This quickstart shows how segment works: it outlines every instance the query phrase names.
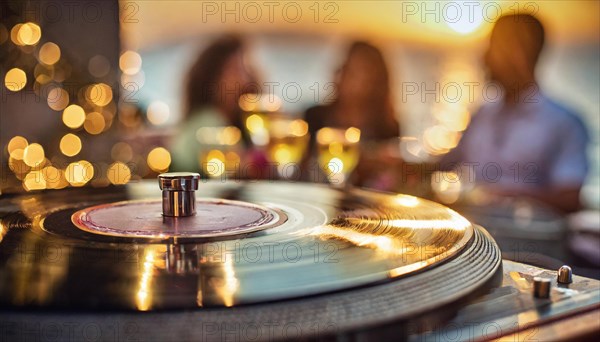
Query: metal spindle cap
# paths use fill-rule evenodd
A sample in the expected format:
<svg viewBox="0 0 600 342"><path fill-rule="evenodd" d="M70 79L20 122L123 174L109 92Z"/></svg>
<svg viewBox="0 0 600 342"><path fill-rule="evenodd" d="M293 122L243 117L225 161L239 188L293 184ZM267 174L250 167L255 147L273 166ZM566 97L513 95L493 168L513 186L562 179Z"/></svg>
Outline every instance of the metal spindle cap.
<svg viewBox="0 0 600 342"><path fill-rule="evenodd" d="M174 217L182 217L195 215L196 211L195 206L195 192L198 188L200 176L198 173L182 172L174 172L172 173L163 173L158 176L159 186L162 191L162 202L163 216Z"/></svg>
<svg viewBox="0 0 600 342"><path fill-rule="evenodd" d="M197 173L187 172L172 172L170 173L163 173L158 176L160 190L173 191L196 191L198 188L198 184L201 176Z"/></svg>
<svg viewBox="0 0 600 342"><path fill-rule="evenodd" d="M568 265L564 265L559 268L559 269L557 273L557 282L563 284L568 284L572 283L572 270Z"/></svg>

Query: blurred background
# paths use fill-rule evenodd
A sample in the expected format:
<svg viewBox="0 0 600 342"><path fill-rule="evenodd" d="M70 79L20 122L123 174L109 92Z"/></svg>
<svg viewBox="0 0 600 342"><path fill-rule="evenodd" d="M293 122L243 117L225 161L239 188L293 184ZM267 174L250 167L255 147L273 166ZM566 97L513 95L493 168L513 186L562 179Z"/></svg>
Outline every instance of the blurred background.
<svg viewBox="0 0 600 342"><path fill-rule="evenodd" d="M207 177L258 178L328 182L332 184L349 184L428 197L460 209L507 241L505 246L517 241L516 251L533 240L537 252L563 260L566 254L553 252L569 227L583 227L583 236L600 234L600 178L600 3L596 1L374 1L217 2L207 1L10 1L1 3L0 54L2 85L0 136L2 172L0 191L5 194L82 186L105 187L154 177L161 172L178 169L178 160L187 160ZM457 146L474 113L494 88L487 87L483 56L493 24L500 15L532 12L546 27L546 47L537 67L538 82L546 94L579 114L591 137L587 152L591 167L580 195L586 215L567 218L545 206L519 199L486 208L485 195L474 192L467 201L463 192L472 190L453 176L440 177L434 163ZM330 103L337 97L336 77L353 41L367 41L382 52L389 74L391 108L399 131L397 137L371 143L357 130L315 132L305 114L310 107ZM185 136L187 122L186 87L194 63L207 47L224 35L234 34L244 41L243 63L256 78L258 96L240 99L243 124L213 123L189 141L178 144L177 136ZM278 167L273 174L251 172L240 175L239 164L251 162L262 168L269 162L307 164L310 158L327 163L316 178L303 176L304 166L288 170ZM389 163L383 167L363 170L355 159L367 158L352 146L359 143ZM345 155L336 158L334 142ZM548 245L539 244L540 231ZM323 143L330 155L320 153ZM195 144L207 147L197 153ZM332 177L337 169L343 177ZM509 225L514 231L503 235Z"/></svg>

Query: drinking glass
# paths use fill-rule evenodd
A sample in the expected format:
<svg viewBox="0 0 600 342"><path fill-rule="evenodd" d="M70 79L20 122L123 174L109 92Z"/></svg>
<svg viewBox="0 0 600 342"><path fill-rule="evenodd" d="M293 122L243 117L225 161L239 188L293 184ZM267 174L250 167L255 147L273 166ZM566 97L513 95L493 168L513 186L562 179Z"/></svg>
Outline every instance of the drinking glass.
<svg viewBox="0 0 600 342"><path fill-rule="evenodd" d="M360 144L359 146L361 131L355 127L344 128L346 129L339 128L325 127L319 130L316 137L318 152L318 164L325 173L330 184L336 187L342 188L347 186L349 178L359 162L360 154Z"/></svg>

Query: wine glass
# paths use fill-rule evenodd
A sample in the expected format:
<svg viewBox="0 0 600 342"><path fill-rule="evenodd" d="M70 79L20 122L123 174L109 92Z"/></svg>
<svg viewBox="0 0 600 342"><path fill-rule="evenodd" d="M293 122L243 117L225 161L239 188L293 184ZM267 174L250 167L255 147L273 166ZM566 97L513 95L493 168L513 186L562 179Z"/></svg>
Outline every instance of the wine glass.
<svg viewBox="0 0 600 342"><path fill-rule="evenodd" d="M330 184L336 187L344 188L348 185L348 180L358 163L360 156L360 146L359 146L361 131L355 127L350 127L345 129L328 127L323 127L317 133L316 139L318 148L318 164L325 173Z"/></svg>
<svg viewBox="0 0 600 342"><path fill-rule="evenodd" d="M308 124L303 120L271 115L268 127L269 140L266 148L268 161L276 163L278 175L284 179L291 179L300 174L300 164L306 152L309 141Z"/></svg>
<svg viewBox="0 0 600 342"><path fill-rule="evenodd" d="M210 178L225 177L231 175L235 176L239 168L240 160L240 150L239 143L241 139L241 132L236 126L222 126L218 127L203 127L197 130L196 135L196 140L200 143L201 147L198 159L203 173Z"/></svg>
<svg viewBox="0 0 600 342"><path fill-rule="evenodd" d="M308 132L308 124L303 120L275 113L266 114L258 113L253 113L246 117L245 124L253 144L263 150L268 161L274 163L279 177L285 179L292 179L300 173L300 163L303 157L306 152L310 136Z"/></svg>

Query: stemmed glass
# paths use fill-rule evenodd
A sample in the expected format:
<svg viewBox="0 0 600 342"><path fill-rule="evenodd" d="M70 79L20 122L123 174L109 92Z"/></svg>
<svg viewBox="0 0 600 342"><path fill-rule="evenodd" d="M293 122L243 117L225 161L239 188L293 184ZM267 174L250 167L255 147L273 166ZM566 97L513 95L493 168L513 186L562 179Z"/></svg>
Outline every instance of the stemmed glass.
<svg viewBox="0 0 600 342"><path fill-rule="evenodd" d="M345 188L352 173L358 163L360 156L360 144L359 146L361 131L355 127L350 127L345 129L328 127L324 127L319 130L316 137L318 152L318 164L325 173L330 184L335 187Z"/></svg>
<svg viewBox="0 0 600 342"><path fill-rule="evenodd" d="M276 113L263 114L261 113L252 113L247 116L245 124L253 144L263 150L269 162L275 163L278 175L281 179L293 179L300 171L300 163L307 149L310 136L308 132L308 125L304 120L291 117Z"/></svg>
<svg viewBox="0 0 600 342"><path fill-rule="evenodd" d="M240 149L239 145L241 138L241 132L236 126L221 126L219 127L201 127L196 133L196 138L202 147L198 157L201 168L204 174L211 178L224 177L236 174L238 170L240 161Z"/></svg>

